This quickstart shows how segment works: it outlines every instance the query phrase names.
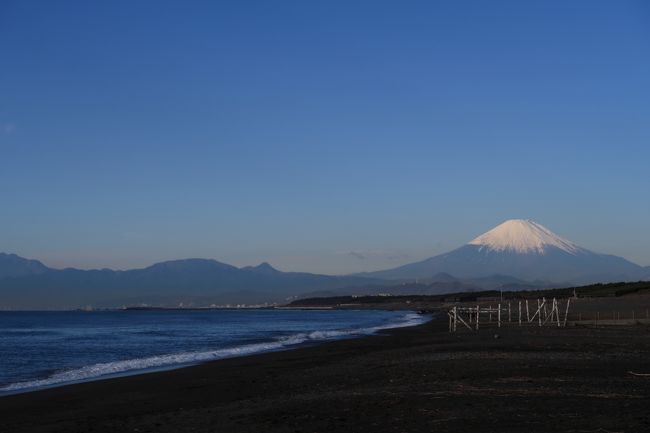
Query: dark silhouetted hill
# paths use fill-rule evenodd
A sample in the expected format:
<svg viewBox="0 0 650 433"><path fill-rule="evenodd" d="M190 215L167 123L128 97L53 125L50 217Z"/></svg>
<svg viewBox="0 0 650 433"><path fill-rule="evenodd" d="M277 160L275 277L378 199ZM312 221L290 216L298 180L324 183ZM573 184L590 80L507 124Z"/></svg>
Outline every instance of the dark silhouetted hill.
<svg viewBox="0 0 650 433"><path fill-rule="evenodd" d="M114 307L126 304L143 303L170 306L178 303L204 305L208 304L283 302L290 297L313 291L334 289L358 285L381 284L380 280L350 276L331 276L307 273L281 272L265 262L259 266L240 268L213 260L203 259L190 259L161 262L145 268L122 271L106 270L82 270L71 268L60 270L47 268L39 262L23 259L17 262L19 267L0 280L0 308L13 308L28 309L41 308L50 309L79 307L87 305L106 307Z"/></svg>

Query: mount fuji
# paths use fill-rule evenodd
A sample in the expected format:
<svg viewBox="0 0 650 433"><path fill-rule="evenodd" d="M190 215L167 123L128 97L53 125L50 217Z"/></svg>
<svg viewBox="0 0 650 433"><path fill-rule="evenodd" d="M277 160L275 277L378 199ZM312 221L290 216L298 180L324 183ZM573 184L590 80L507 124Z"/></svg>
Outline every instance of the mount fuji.
<svg viewBox="0 0 650 433"><path fill-rule="evenodd" d="M461 278L476 278L494 275L507 275L529 281L539 281L559 283L582 284L601 282L636 280L647 277L648 270L621 257L592 252L555 234L545 227L531 220L513 219L505 222L472 240L465 245L450 252L388 270L359 274L368 277L387 279L426 279L441 273L446 273Z"/></svg>

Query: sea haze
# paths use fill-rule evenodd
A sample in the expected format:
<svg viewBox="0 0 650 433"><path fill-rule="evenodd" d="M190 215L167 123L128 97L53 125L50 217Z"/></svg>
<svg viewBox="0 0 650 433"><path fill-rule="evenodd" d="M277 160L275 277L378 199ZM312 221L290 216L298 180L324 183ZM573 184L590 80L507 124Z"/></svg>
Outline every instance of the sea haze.
<svg viewBox="0 0 650 433"><path fill-rule="evenodd" d="M0 395L118 375L132 374L151 370L172 368L219 359L290 348L310 343L372 334L381 329L412 325L425 321L424 317L411 312L367 311L233 310L219 310L195 311L168 310L164 311L43 312L0 312Z"/></svg>

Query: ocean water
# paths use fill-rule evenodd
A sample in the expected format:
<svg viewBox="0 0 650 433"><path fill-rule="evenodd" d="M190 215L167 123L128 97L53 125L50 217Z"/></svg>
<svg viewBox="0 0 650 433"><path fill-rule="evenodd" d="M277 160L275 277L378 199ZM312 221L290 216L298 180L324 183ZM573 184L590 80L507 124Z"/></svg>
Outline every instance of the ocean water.
<svg viewBox="0 0 650 433"><path fill-rule="evenodd" d="M322 341L368 335L382 329L414 325L427 319L412 312L316 310L224 310L186 311L170 310L166 311L38 312L0 312L0 395L119 375L135 374L146 371L173 368L224 358L285 349Z"/></svg>

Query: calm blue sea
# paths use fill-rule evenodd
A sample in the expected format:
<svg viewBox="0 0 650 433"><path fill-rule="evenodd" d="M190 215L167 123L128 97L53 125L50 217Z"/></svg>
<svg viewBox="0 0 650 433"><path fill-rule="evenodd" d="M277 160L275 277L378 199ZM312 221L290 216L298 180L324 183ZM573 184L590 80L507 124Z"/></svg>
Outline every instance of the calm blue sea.
<svg viewBox="0 0 650 433"><path fill-rule="evenodd" d="M421 316L408 312L367 311L229 310L203 311L12 312L0 312L0 395L117 375L133 374L154 369L174 368L217 359L290 348L309 343L371 334L380 329L412 325L426 320Z"/></svg>

